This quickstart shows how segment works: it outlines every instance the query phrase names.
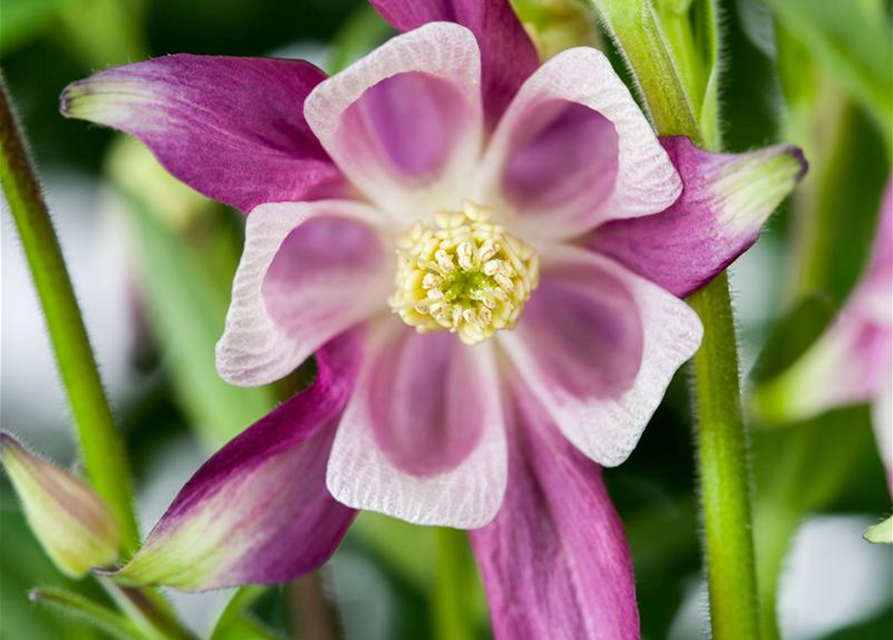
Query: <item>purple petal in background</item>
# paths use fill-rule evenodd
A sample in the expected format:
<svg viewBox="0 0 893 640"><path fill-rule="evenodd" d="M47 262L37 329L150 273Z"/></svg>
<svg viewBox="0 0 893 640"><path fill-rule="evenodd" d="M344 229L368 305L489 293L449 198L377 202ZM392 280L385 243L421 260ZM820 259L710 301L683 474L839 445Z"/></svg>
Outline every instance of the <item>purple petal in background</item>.
<svg viewBox="0 0 893 640"><path fill-rule="evenodd" d="M524 389L518 391L510 448L509 486L502 509L490 525L469 533L487 594L496 640L638 640L639 624L631 558L623 528L603 484L600 467L582 455L560 435L549 419Z"/></svg>
<svg viewBox="0 0 893 640"><path fill-rule="evenodd" d="M316 199L340 194L344 189L343 178L310 130L303 116L303 101L314 87L326 78L324 72L304 61L178 54L105 70L67 86L61 97L61 113L125 131L143 141L174 176L207 196L248 212L260 203Z"/></svg>
<svg viewBox="0 0 893 640"><path fill-rule="evenodd" d="M539 61L536 49L514 12L509 0L369 0L378 12L399 31L409 31L430 22L443 21L458 23L470 29L475 35L481 52L483 97L487 122L493 127L525 79L537 68Z"/></svg>
<svg viewBox="0 0 893 640"><path fill-rule="evenodd" d="M669 137L660 139L683 180L683 192L677 201L664 211L647 217L607 222L593 232L588 244L594 250L610 256L679 297L686 297L707 283L754 243L765 221L805 174L806 164L799 149L790 145L778 145L743 154L716 154L700 150L685 137Z"/></svg>
<svg viewBox="0 0 893 640"><path fill-rule="evenodd" d="M795 420L813 416L835 407L873 402L873 420L881 455L887 467L893 492L893 423L891 419L891 385L893 381L893 180L887 189L878 221L874 245L867 269L855 289L828 328L790 368L758 390L757 403L759 410L775 419Z"/></svg>
<svg viewBox="0 0 893 640"><path fill-rule="evenodd" d="M246 584L268 584L287 581L322 564L336 549L356 513L334 500L325 488L325 470L336 421L350 393L358 360L357 344L353 336L341 336L318 352L318 374L312 385L283 404L226 445L198 470L182 489L133 559L114 578L124 585L159 584L172 586L185 591L197 591Z"/></svg>

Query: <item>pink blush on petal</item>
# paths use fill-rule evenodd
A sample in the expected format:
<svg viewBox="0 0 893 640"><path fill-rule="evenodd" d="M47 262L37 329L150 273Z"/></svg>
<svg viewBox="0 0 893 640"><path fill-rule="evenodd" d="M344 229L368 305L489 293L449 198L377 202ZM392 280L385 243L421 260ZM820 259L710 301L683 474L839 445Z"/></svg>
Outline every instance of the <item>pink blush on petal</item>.
<svg viewBox="0 0 893 640"><path fill-rule="evenodd" d="M581 104L559 100L536 104L522 119L522 124L516 129L503 179L503 190L510 201L522 213L533 213L570 205L576 208L594 209L610 196L615 184L618 169L619 139L613 124L601 114Z"/></svg>
<svg viewBox="0 0 893 640"><path fill-rule="evenodd" d="M312 318L322 323L334 313L340 313L351 299L365 299L365 291L370 284L369 279L357 276L381 271L387 263L384 249L373 228L348 219L333 216L311 219L291 232L283 242L264 279L262 289L264 301L271 318L287 333L298 332ZM382 290L382 305L386 294Z"/></svg>
<svg viewBox="0 0 893 640"><path fill-rule="evenodd" d="M420 72L403 72L382 80L365 91L362 96L346 109L336 135L337 143L364 157L368 156L405 178L422 182L435 177L447 159L453 142L460 134L467 109L464 99L448 81Z"/></svg>
<svg viewBox="0 0 893 640"><path fill-rule="evenodd" d="M421 477L433 476L456 467L470 454L480 440L484 427L479 418L485 411L480 407L474 389L485 389L485 382L468 360L467 347L459 344L455 336L445 332L425 334L404 330L380 352L375 374L370 381L372 425L375 440L385 455L399 468L408 473Z"/></svg>

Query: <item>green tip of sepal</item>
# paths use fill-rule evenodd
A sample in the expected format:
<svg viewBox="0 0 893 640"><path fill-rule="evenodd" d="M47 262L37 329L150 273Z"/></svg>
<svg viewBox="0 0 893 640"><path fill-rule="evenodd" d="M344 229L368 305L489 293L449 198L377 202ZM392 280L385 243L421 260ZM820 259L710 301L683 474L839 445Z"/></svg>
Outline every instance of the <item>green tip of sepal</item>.
<svg viewBox="0 0 893 640"><path fill-rule="evenodd" d="M27 522L49 557L62 572L74 578L82 577L94 567L108 566L118 560L119 527L111 509L95 492L80 479L50 462L32 453L10 434L0 431L0 460L20 500Z"/></svg>
<svg viewBox="0 0 893 640"><path fill-rule="evenodd" d="M876 544L893 544L893 515L883 521L866 529L863 536L867 541Z"/></svg>
<svg viewBox="0 0 893 640"><path fill-rule="evenodd" d="M111 127L120 127L133 119L135 106L152 99L153 95L147 92L139 82L122 76L116 70L112 69L72 83L65 87L59 97L59 110L64 117L84 120Z"/></svg>
<svg viewBox="0 0 893 640"><path fill-rule="evenodd" d="M790 194L807 173L808 164L800 148L787 144L780 144L753 152L741 154L726 166L713 185L714 194L722 202L727 224L749 228L759 228L784 199Z"/></svg>

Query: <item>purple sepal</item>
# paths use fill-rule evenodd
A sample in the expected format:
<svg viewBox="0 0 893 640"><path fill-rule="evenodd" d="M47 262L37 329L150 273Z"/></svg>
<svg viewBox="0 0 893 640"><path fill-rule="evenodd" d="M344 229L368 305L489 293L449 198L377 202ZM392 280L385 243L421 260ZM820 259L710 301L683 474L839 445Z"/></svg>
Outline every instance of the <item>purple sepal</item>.
<svg viewBox="0 0 893 640"><path fill-rule="evenodd" d="M318 374L310 387L279 406L212 456L184 486L134 558L113 577L124 585L161 584L187 591L198 591L247 584L269 584L287 581L322 564L335 551L357 512L335 501L325 487L325 472L336 424L352 388L359 357L353 336L342 336L324 346L317 354Z"/></svg>
<svg viewBox="0 0 893 640"><path fill-rule="evenodd" d="M304 98L327 76L308 62L292 60L177 54L104 70L68 86L61 95L61 113L121 130L139 138L174 176L205 195L248 212L260 203L317 199L342 195L345 181L306 123L303 113Z"/></svg>
<svg viewBox="0 0 893 640"><path fill-rule="evenodd" d="M604 486L600 466L586 458L564 439L524 389L517 393L515 425L512 435L508 490L503 505L493 523L469 533L486 590L496 640L637 640L640 636L632 563L625 533Z"/></svg>
<svg viewBox="0 0 893 640"><path fill-rule="evenodd" d="M683 180L683 190L676 202L662 212L646 217L611 221L595 229L586 245L600 253L610 256L679 297L686 297L709 282L755 242L764 222L806 173L807 164L800 149L791 145L782 144L743 154L714 154L697 148L686 137L665 137L660 141Z"/></svg>

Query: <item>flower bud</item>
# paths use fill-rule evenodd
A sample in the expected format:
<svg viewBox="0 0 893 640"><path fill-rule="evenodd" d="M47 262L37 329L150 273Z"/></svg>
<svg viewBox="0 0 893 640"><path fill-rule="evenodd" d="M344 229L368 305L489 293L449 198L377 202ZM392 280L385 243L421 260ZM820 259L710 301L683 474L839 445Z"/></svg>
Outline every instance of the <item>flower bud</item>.
<svg viewBox="0 0 893 640"><path fill-rule="evenodd" d="M118 556L119 529L113 512L97 494L81 480L50 462L33 454L8 433L0 432L0 459L22 504L27 522L48 555L62 572L72 577L84 576L91 568L106 566L116 561Z"/></svg>
<svg viewBox="0 0 893 640"><path fill-rule="evenodd" d="M893 516L892 516L881 522L866 529L864 533L864 538L868 541L875 544L893 544Z"/></svg>

